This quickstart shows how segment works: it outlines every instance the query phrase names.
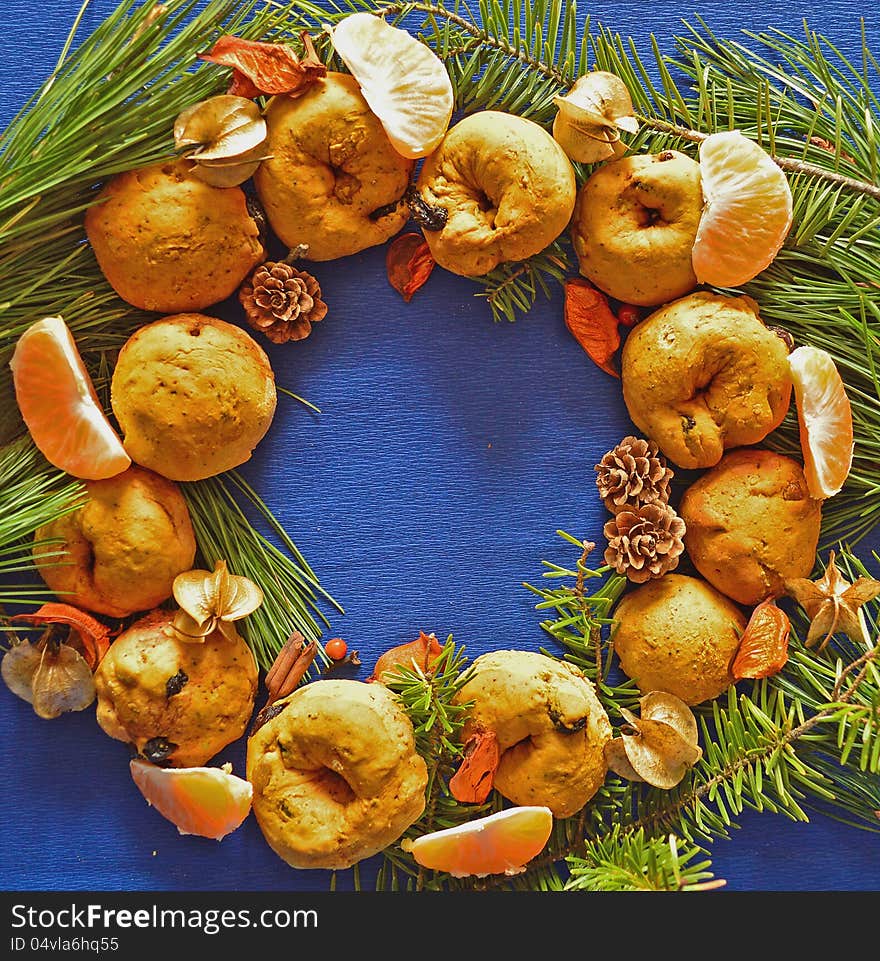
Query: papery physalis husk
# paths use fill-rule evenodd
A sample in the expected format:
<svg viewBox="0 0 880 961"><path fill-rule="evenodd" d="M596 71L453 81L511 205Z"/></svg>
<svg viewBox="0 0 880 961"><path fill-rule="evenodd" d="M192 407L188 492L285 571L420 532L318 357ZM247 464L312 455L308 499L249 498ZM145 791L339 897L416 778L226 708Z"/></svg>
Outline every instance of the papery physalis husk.
<svg viewBox="0 0 880 961"><path fill-rule="evenodd" d="M178 575L173 582L172 593L180 608L175 615L171 629L179 641L202 642L215 631L219 630L227 639L233 639L238 635L231 623L255 612L263 602L263 591L246 577L229 574L225 560L217 560L214 571L192 570Z"/></svg>
<svg viewBox="0 0 880 961"><path fill-rule="evenodd" d="M872 646L862 606L880 595L880 581L867 577L858 577L852 584L845 579L836 566L835 552L831 550L827 567L822 577L815 581L804 578L792 579L785 582L785 592L799 603L810 619L811 623L805 642L808 647L818 646L820 652L835 633L841 633L868 648Z"/></svg>
<svg viewBox="0 0 880 961"><path fill-rule="evenodd" d="M198 103L182 111L175 120L174 129L175 146L194 162L193 173L212 185L226 187L240 184L254 173L261 160L265 159L264 145L267 138L267 127L258 105L251 100L234 95L218 95Z"/></svg>
<svg viewBox="0 0 880 961"><path fill-rule="evenodd" d="M32 705L36 714L45 719L53 719L66 712L83 710L95 700L96 692L92 671L82 655L68 644L42 642L36 645L23 640L4 655L0 669L4 681L12 692Z"/></svg>
<svg viewBox="0 0 880 961"><path fill-rule="evenodd" d="M666 692L652 691L639 699L641 718L624 708L620 710L631 732L625 732L605 744L605 758L610 769L626 779L645 782L661 789L669 789L680 783L686 773L703 755L698 743L698 732L696 720L692 711L679 697Z"/></svg>
<svg viewBox="0 0 880 961"><path fill-rule="evenodd" d="M566 95L553 99L558 110L553 126L553 136L571 160L583 163L595 163L621 156L626 149L620 138L620 130L635 134L638 130L638 123L634 116L632 100L625 84L615 74L604 71L594 71L581 77Z"/></svg>

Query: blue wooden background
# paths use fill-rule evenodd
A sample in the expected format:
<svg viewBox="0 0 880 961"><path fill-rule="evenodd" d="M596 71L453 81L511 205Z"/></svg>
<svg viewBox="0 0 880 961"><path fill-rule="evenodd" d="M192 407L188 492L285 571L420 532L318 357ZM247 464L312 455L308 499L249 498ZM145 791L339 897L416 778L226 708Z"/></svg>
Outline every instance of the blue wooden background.
<svg viewBox="0 0 880 961"><path fill-rule="evenodd" d="M314 265L331 310L307 341L268 349L279 382L322 408L320 417L284 397L268 437L244 472L278 515L347 614L333 617L333 634L343 635L369 664L381 650L427 631L453 635L472 655L502 646L535 649L544 642L532 596L520 584L540 578L542 558L570 564L573 552L553 533L559 528L599 540L604 514L595 491L593 464L630 429L617 382L596 370L565 330L558 293L515 324L495 324L469 281L438 271L408 306L385 282L384 250L374 249L341 261ZM4 689L0 691L0 882L5 889L158 890L324 890L330 874L293 871L268 849L253 818L221 843L178 836L174 827L148 808L128 776L128 747L102 735L91 710L46 723ZM813 814L809 825L747 812L730 839L713 844L714 871L732 890L880 890L880 836ZM667 51L684 18L700 13L721 36L774 27L797 34L805 17L853 58L858 56L861 15L877 52L880 26L875 4L846 0L749 0L745 2L597 0L588 5L591 16L648 49L649 31ZM77 0L7 0L4 13L5 44L0 64L0 126L6 123L52 68L78 6ZM82 29L89 32L113 7L112 0L95 0L84 16ZM243 775L244 744L237 744L217 757Z"/></svg>

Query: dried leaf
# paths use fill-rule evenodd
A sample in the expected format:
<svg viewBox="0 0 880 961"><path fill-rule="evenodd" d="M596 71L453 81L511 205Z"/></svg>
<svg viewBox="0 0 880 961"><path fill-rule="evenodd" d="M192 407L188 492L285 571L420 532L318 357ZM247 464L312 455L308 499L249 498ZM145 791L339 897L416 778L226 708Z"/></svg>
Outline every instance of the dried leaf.
<svg viewBox="0 0 880 961"><path fill-rule="evenodd" d="M755 679L768 677L778 673L788 660L788 649L791 626L788 615L776 605L774 598L769 598L756 606L743 633L731 670L733 677L737 680L745 678Z"/></svg>
<svg viewBox="0 0 880 961"><path fill-rule="evenodd" d="M83 710L95 700L96 692L92 670L79 652L68 644L34 645L24 641L12 648L4 655L0 671L5 682L13 693L32 704L36 714L45 719L53 719L66 712Z"/></svg>
<svg viewBox="0 0 880 961"><path fill-rule="evenodd" d="M566 326L590 358L604 371L619 379L619 374L611 361L620 345L618 321L611 309L605 296L588 282L579 278L566 280L564 312Z"/></svg>
<svg viewBox="0 0 880 961"><path fill-rule="evenodd" d="M825 647L833 634L842 633L868 648L872 646L861 606L880 595L880 581L860 576L852 585L844 578L836 567L835 552L831 551L825 573L815 582L805 578L792 579L786 582L785 591L799 603L812 621L806 640L807 647L817 645L820 651Z"/></svg>
<svg viewBox="0 0 880 961"><path fill-rule="evenodd" d="M63 624L69 626L70 632L67 643L80 650L92 671L96 669L110 645L110 629L90 614L68 604L51 602L44 604L34 613L24 613L11 616L9 620L27 622L37 624Z"/></svg>
<svg viewBox="0 0 880 961"><path fill-rule="evenodd" d="M233 77L232 88L239 92L246 88L241 77L249 80L258 94L272 95L276 94L301 95L313 84L326 75L326 67L318 58L309 35L304 32L300 35L305 48L305 55L301 60L293 47L285 44L268 43L248 40L228 35L221 36L208 53L199 55L202 60L231 67L237 72Z"/></svg>
<svg viewBox="0 0 880 961"><path fill-rule="evenodd" d="M389 246L386 256L386 271L391 286L401 294L405 302L409 302L416 291L420 289L428 279L435 265L435 261L426 242L420 233L405 233L396 238Z"/></svg>
<svg viewBox="0 0 880 961"><path fill-rule="evenodd" d="M401 668L410 669L418 669L426 674L430 673L431 667L442 652L442 648L433 632L428 635L421 631L416 640L392 648L382 654L378 659L368 681L381 681L382 675L389 672L394 672Z"/></svg>
<svg viewBox="0 0 880 961"><path fill-rule="evenodd" d="M458 769L449 782L449 788L453 797L460 802L481 804L488 798L500 760L500 751L496 733L488 730L475 734L464 744L463 759Z"/></svg>

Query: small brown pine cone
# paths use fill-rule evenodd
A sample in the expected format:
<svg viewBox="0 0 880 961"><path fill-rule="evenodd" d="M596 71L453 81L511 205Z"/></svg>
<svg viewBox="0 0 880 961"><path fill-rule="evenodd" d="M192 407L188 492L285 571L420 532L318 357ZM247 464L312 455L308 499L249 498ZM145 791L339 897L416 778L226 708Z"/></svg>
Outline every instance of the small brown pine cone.
<svg viewBox="0 0 880 961"><path fill-rule="evenodd" d="M255 270L249 279L243 283L239 291L239 298L251 326L265 334L272 342L281 344L291 340L301 340L308 336L314 323L324 318L329 308L321 298L321 290L318 281L308 273L283 262L266 262Z"/></svg>
<svg viewBox="0 0 880 961"><path fill-rule="evenodd" d="M670 481L674 472L668 467L665 459L654 442L628 435L613 449L604 455L595 468L597 487L607 509L616 514L622 510L636 508L641 505L657 503L664 504L668 501Z"/></svg>
<svg viewBox="0 0 880 961"><path fill-rule="evenodd" d="M625 574L630 581L640 583L663 575L676 568L684 546L685 523L670 505L656 503L620 511L604 525L604 533L609 543L604 554L604 561L618 573Z"/></svg>

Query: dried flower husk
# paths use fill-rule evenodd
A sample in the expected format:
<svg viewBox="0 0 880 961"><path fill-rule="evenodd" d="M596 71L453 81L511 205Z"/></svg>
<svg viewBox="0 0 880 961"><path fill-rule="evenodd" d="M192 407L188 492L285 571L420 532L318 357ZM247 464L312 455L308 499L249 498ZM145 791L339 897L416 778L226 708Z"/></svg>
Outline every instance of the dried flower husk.
<svg viewBox="0 0 880 961"><path fill-rule="evenodd" d="M832 550L829 554L829 561L823 576L815 581L804 578L791 579L785 582L785 592L799 603L810 619L811 623L805 642L808 647L817 646L821 652L835 633L841 633L868 648L872 646L862 606L880 595L880 581L866 577L858 577L852 584L845 579L836 566L836 553Z"/></svg>
<svg viewBox="0 0 880 961"><path fill-rule="evenodd" d="M442 648L434 634L427 634L420 632L419 637L414 641L395 646L382 654L378 659L368 680L382 682L382 678L385 673L394 672L402 668L411 670L418 669L426 674L430 673L433 663L442 653Z"/></svg>
<svg viewBox="0 0 880 961"><path fill-rule="evenodd" d="M213 571L193 570L182 573L175 578L172 589L173 595L180 607L174 618L172 629L179 640L201 642L217 630L229 639L233 639L238 635L231 623L255 612L263 602L263 591L246 577L229 574L225 560L218 560Z"/></svg>
<svg viewBox="0 0 880 961"><path fill-rule="evenodd" d="M92 671L83 656L69 644L42 642L35 645L23 640L4 655L0 669L4 681L12 692L32 705L36 714L45 719L53 719L66 712L83 710L95 700L96 692Z"/></svg>
<svg viewBox="0 0 880 961"><path fill-rule="evenodd" d="M267 127L258 105L251 100L242 97L226 94L209 98L186 109L179 114L174 125L174 138L177 149L193 148L185 153L194 164L193 173L202 180L218 187L230 187L242 183L252 175L265 157L265 143L267 139Z"/></svg>
<svg viewBox="0 0 880 961"><path fill-rule="evenodd" d="M639 701L641 718L624 708L621 713L630 729L605 745L605 757L609 768L622 777L635 781L643 781L662 789L669 789L680 783L686 773L702 756L702 751L698 745L698 728L693 712L680 698L667 692L653 691L643 696Z"/></svg>
<svg viewBox="0 0 880 961"><path fill-rule="evenodd" d="M633 105L629 92L621 79L614 74L604 71L593 71L580 78L566 95L554 99L558 111L553 126L553 135L571 160L583 163L595 163L620 156L625 152L625 146L620 140L620 130L635 134L638 130L638 123L633 115Z"/></svg>
<svg viewBox="0 0 880 961"><path fill-rule="evenodd" d="M91 671L95 670L110 646L110 629L90 614L68 604L50 602L43 604L35 613L22 613L11 616L9 620L26 622L41 625L63 624L69 628L67 643L82 653Z"/></svg>

